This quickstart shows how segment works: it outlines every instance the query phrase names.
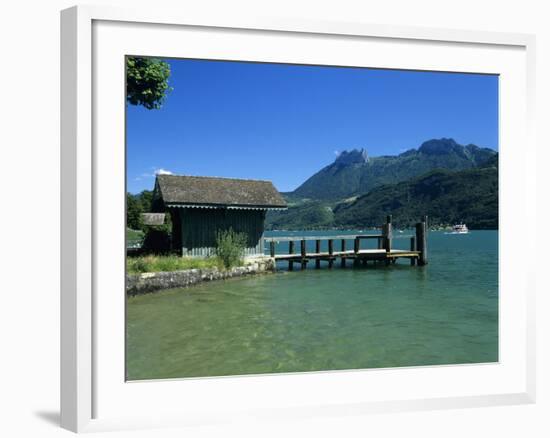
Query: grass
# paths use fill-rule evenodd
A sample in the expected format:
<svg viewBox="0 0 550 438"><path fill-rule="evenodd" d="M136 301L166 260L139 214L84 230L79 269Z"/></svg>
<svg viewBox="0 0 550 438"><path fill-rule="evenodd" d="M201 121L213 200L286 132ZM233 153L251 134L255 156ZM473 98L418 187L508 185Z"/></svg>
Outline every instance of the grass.
<svg viewBox="0 0 550 438"><path fill-rule="evenodd" d="M224 264L218 257L198 258L184 257L173 255L162 256L154 255L146 255L148 256L131 257L127 257L127 274L133 274L155 272L166 272L190 269L198 269L218 267L220 269L224 269Z"/></svg>
<svg viewBox="0 0 550 438"><path fill-rule="evenodd" d="M128 228L126 230L126 234L127 240L136 240L141 239L145 236L144 235L143 231L139 230L135 230Z"/></svg>

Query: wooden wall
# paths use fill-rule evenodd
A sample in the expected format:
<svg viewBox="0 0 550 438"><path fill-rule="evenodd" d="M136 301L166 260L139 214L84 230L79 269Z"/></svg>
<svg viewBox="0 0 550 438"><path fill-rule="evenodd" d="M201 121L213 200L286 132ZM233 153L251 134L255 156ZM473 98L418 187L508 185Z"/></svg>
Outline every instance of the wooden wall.
<svg viewBox="0 0 550 438"><path fill-rule="evenodd" d="M171 210L173 226L173 244L175 249L181 248L181 254L185 256L205 256L212 255L214 251L216 231L232 228L234 231L246 233L248 240L245 255L252 255L263 254L264 248L262 236L264 230L265 210L242 210L210 208L175 208Z"/></svg>

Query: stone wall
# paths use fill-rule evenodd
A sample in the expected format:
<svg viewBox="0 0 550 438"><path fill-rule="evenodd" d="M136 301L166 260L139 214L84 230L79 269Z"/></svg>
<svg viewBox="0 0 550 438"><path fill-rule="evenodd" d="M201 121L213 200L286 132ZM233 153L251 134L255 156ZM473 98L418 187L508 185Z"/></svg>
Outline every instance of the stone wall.
<svg viewBox="0 0 550 438"><path fill-rule="evenodd" d="M142 294L154 292L162 289L188 287L206 281L221 280L234 277L239 277L247 275L268 273L275 271L275 264L273 259L267 257L248 261L245 266L237 267L227 270L220 270L217 268L193 269L170 272L159 272L153 273L131 274L127 275L126 288L127 294L132 296Z"/></svg>

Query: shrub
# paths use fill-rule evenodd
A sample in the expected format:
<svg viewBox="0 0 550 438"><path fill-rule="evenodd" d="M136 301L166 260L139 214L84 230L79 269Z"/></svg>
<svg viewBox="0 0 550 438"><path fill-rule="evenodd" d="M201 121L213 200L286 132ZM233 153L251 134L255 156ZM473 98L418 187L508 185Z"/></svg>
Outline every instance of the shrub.
<svg viewBox="0 0 550 438"><path fill-rule="evenodd" d="M145 234L142 246L143 250L148 253L162 254L170 251L171 243L170 234L164 226L149 226Z"/></svg>
<svg viewBox="0 0 550 438"><path fill-rule="evenodd" d="M240 265L243 263L244 252L247 240L246 235L247 234L235 232L231 227L227 230L221 230L216 233L216 241L215 254L222 262L225 268L229 268Z"/></svg>

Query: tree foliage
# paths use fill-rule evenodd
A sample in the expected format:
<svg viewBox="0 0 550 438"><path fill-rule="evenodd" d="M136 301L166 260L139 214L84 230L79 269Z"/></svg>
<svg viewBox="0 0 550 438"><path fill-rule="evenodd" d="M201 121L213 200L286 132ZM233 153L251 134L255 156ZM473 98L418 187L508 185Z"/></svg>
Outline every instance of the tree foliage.
<svg viewBox="0 0 550 438"><path fill-rule="evenodd" d="M127 216L127 222L126 226L133 230L141 230L142 226L142 221L141 214L143 210L142 206L137 197L127 192L126 210Z"/></svg>
<svg viewBox="0 0 550 438"><path fill-rule="evenodd" d="M330 206L322 201L307 201L301 204L289 207L288 210L278 211L269 211L266 217L266 229L276 230L279 229L286 229L307 230L329 228L333 226L334 219L334 215Z"/></svg>
<svg viewBox="0 0 550 438"><path fill-rule="evenodd" d="M379 187L360 197L352 204L340 204L335 209L335 225L343 227L358 226L375 226L381 224L387 214L392 214L397 227L410 227L425 214L429 215L431 224L443 226L464 222L472 229L498 229L498 170L494 167L487 167L455 172L437 170L401 183Z"/></svg>
<svg viewBox="0 0 550 438"><path fill-rule="evenodd" d="M154 58L132 57L128 57L126 61L127 102L133 105L141 105L148 109L160 109L165 100L166 96L172 89L169 85L168 80L170 76L170 65L164 61Z"/></svg>
<svg viewBox="0 0 550 438"><path fill-rule="evenodd" d="M127 193L126 207L127 209L127 227L133 230L145 230L142 219L141 214L151 212L152 195L152 191L145 190L140 193L135 195Z"/></svg>

